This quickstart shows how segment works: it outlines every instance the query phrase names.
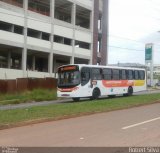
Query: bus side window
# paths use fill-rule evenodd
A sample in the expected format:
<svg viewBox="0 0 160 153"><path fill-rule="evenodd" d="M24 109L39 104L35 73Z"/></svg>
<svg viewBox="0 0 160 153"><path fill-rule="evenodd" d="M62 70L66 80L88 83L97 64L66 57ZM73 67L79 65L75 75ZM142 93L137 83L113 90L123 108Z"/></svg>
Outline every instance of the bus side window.
<svg viewBox="0 0 160 153"><path fill-rule="evenodd" d="M107 69L103 69L102 73L103 75L103 79L106 80L112 80L112 69L106 68Z"/></svg>
<svg viewBox="0 0 160 153"><path fill-rule="evenodd" d="M134 78L135 80L139 80L139 75L138 70L135 70L134 73Z"/></svg>
<svg viewBox="0 0 160 153"><path fill-rule="evenodd" d="M101 80L102 78L102 70L99 68L92 68L92 79L95 80Z"/></svg>
<svg viewBox="0 0 160 153"><path fill-rule="evenodd" d="M144 80L145 79L145 75L144 71L140 70L139 71L139 78L140 80Z"/></svg>
<svg viewBox="0 0 160 153"><path fill-rule="evenodd" d="M90 79L90 68L83 67L81 71L81 84L82 86L86 85L89 81Z"/></svg>
<svg viewBox="0 0 160 153"><path fill-rule="evenodd" d="M133 71L131 70L127 70L127 79L129 80L133 80L134 79L133 75Z"/></svg>
<svg viewBox="0 0 160 153"><path fill-rule="evenodd" d="M125 80L127 79L126 70L122 69L121 71L120 69L120 79Z"/></svg>
<svg viewBox="0 0 160 153"><path fill-rule="evenodd" d="M113 74L112 80L119 80L120 79L119 70L118 69L114 69L112 70Z"/></svg>

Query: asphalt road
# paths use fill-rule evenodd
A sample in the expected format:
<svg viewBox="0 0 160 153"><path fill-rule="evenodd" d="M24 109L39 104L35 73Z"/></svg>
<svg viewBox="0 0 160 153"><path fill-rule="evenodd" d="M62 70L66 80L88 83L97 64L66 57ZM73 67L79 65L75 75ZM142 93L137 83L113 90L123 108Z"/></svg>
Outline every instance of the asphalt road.
<svg viewBox="0 0 160 153"><path fill-rule="evenodd" d="M155 104L133 108L129 109L97 114L75 118L56 121L43 123L27 126L9 129L3 130L0 131L0 146L14 146L18 147L23 146L45 147L62 146L77 146L96 146L100 147L109 146L148 146L160 146L160 103Z"/></svg>

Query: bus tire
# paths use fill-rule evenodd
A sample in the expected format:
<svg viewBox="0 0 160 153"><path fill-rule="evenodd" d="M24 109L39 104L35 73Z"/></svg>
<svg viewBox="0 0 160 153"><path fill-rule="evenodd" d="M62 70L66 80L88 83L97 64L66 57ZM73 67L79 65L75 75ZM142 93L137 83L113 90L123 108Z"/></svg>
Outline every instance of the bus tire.
<svg viewBox="0 0 160 153"><path fill-rule="evenodd" d="M78 97L74 97L76 98L72 98L72 100L75 102L77 102L81 99Z"/></svg>
<svg viewBox="0 0 160 153"><path fill-rule="evenodd" d="M128 92L125 94L123 95L126 96L132 96L133 94L133 90L132 86L129 86L128 88Z"/></svg>
<svg viewBox="0 0 160 153"><path fill-rule="evenodd" d="M115 95L108 95L109 98L115 98L117 96Z"/></svg>
<svg viewBox="0 0 160 153"><path fill-rule="evenodd" d="M100 95L100 91L99 88L95 88L92 93L92 95L90 99L93 100L94 100L98 99Z"/></svg>

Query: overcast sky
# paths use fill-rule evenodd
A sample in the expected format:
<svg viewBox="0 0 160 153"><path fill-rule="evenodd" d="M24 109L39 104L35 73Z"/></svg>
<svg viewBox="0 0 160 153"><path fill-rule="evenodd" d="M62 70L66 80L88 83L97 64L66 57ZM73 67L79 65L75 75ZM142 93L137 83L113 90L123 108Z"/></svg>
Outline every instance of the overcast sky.
<svg viewBox="0 0 160 153"><path fill-rule="evenodd" d="M110 65L111 64L120 62L121 63L127 62L134 63L139 63L144 64L145 62L145 44L148 43L154 43L155 48L154 59L154 63L156 64L160 64L160 31L160 17L160 0L110 0L109 3L109 57L108 61Z"/></svg>

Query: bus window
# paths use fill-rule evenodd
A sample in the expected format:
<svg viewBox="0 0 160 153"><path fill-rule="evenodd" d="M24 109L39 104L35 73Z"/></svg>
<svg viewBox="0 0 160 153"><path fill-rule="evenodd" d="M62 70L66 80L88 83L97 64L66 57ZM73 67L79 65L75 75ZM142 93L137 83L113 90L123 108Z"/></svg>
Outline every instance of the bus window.
<svg viewBox="0 0 160 153"><path fill-rule="evenodd" d="M99 68L93 68L92 71L92 79L95 80L101 80L102 78L101 69Z"/></svg>
<svg viewBox="0 0 160 153"><path fill-rule="evenodd" d="M103 69L103 73L102 71L103 75L103 79L106 80L112 80L112 70L108 68L107 69Z"/></svg>
<svg viewBox="0 0 160 153"><path fill-rule="evenodd" d="M133 80L134 76L133 78L133 71L131 70L127 70L127 79L129 80Z"/></svg>
<svg viewBox="0 0 160 153"><path fill-rule="evenodd" d="M122 80L126 80L127 78L126 74L126 70L122 70L124 69L120 70L120 79Z"/></svg>
<svg viewBox="0 0 160 153"><path fill-rule="evenodd" d="M58 77L58 87L70 87L78 85L80 82L79 71L61 71L63 72L59 72Z"/></svg>
<svg viewBox="0 0 160 153"><path fill-rule="evenodd" d="M119 74L119 70L117 69L113 69L112 71L113 77L112 75L112 80L119 80L120 79Z"/></svg>
<svg viewBox="0 0 160 153"><path fill-rule="evenodd" d="M145 79L145 75L144 71L140 70L139 71L139 78L140 80L144 80Z"/></svg>
<svg viewBox="0 0 160 153"><path fill-rule="evenodd" d="M139 75L138 70L135 70L134 73L134 78L135 80L139 80Z"/></svg>
<svg viewBox="0 0 160 153"><path fill-rule="evenodd" d="M81 70L81 85L83 86L87 84L89 82L90 78L90 68L83 67Z"/></svg>

